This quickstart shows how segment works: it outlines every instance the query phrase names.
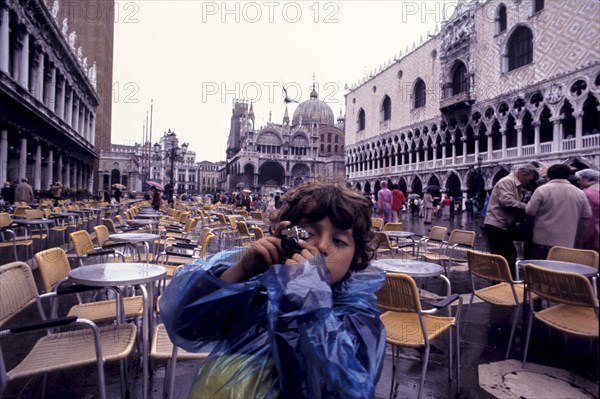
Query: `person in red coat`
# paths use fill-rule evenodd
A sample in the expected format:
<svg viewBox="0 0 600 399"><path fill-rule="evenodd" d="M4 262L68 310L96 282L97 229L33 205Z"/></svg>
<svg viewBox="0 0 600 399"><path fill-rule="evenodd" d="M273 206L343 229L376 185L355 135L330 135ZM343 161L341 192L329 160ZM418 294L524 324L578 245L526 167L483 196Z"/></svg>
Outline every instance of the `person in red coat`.
<svg viewBox="0 0 600 399"><path fill-rule="evenodd" d="M403 192L399 190L397 185L392 185L392 216L394 222L400 222L403 208L406 198Z"/></svg>

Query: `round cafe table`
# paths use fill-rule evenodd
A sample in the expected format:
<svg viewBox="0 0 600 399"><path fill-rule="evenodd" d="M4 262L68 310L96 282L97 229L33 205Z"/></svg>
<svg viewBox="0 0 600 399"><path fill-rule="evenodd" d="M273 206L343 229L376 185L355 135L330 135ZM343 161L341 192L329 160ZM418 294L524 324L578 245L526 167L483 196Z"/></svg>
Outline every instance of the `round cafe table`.
<svg viewBox="0 0 600 399"><path fill-rule="evenodd" d="M388 272L403 273L415 278L439 277L443 280L446 286L446 294L451 296L451 284L448 278L444 274L444 269L441 265L434 263L414 260L392 259L379 259L371 261L370 266L380 270Z"/></svg>
<svg viewBox="0 0 600 399"><path fill-rule="evenodd" d="M150 243L156 240L160 240L160 235L151 233L117 233L109 235L109 240L116 242L121 242L134 244L139 243L143 243L145 250L146 260L149 261Z"/></svg>
<svg viewBox="0 0 600 399"><path fill-rule="evenodd" d="M151 313L154 306L154 299L153 288L154 282L158 281L166 276L166 268L157 265L141 263L104 263L84 266L71 270L68 277L70 281L76 284L98 287L139 286L143 296L144 307L142 325L142 331L143 349L142 353L143 375L143 398L146 398L149 388L149 375L148 364L149 342L149 332L151 328Z"/></svg>

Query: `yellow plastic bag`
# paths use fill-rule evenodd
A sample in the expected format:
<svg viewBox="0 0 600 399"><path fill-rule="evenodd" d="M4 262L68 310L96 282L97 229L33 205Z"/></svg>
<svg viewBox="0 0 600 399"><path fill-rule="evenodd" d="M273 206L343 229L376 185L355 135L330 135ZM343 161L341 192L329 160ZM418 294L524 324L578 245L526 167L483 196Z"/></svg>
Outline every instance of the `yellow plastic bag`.
<svg viewBox="0 0 600 399"><path fill-rule="evenodd" d="M189 399L235 399L258 398L275 398L279 396L279 390L276 383L276 370L273 360L264 356L236 354L211 357L204 363L193 385L189 395Z"/></svg>

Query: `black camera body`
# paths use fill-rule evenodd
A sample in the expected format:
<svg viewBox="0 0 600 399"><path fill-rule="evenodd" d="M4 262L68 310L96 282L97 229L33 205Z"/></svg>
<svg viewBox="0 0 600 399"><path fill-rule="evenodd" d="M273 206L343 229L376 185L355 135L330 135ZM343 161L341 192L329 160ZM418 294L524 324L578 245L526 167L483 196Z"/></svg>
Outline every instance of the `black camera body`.
<svg viewBox="0 0 600 399"><path fill-rule="evenodd" d="M294 226L282 230L281 235L281 245L285 252L287 258L291 258L294 254L300 252L300 249L298 245L298 239L307 240L309 236L308 232L299 227Z"/></svg>

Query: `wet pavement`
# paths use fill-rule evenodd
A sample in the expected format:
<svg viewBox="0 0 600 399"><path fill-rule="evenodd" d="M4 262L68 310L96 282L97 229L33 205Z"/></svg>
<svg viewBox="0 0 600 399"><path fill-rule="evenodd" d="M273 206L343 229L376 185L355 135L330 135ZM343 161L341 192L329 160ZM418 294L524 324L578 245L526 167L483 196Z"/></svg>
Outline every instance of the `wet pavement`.
<svg viewBox="0 0 600 399"><path fill-rule="evenodd" d="M511 310L475 302L466 321L468 295L464 295L464 305L461 317L461 377L459 398L551 398L598 397L598 342L572 337L565 339L563 335L534 323L527 364L524 370L521 365L522 328L518 327L509 360L504 359L511 326ZM74 370L49 374L45 398L97 398L97 380L95 367L85 367ZM447 339L443 337L434 342L423 392L422 398L455 398L456 381L448 382ZM394 398L416 398L421 366L419 351L410 349L402 350L398 368L398 386ZM455 228L477 231L475 248L484 251L489 250L481 229L483 218L472 219L463 214L450 221L434 220L433 225L447 226L449 231ZM178 363L174 398L185 398L201 363L196 361L183 361ZM8 370L30 349L36 334L23 334L16 343L6 344L4 337L1 343ZM35 381L18 380L10 383L4 397L8 399L26 397L41 397L40 390L34 387ZM388 345L383 371L376 390L376 398L390 398L392 366L391 351ZM162 398L165 367L163 362L152 362L150 398ZM451 270L452 291L461 294L471 292L467 268L459 267ZM107 398L120 398L119 370L117 365L106 365ZM135 364L130 364L130 398L142 398L141 368ZM422 219L403 214L403 229L425 236L432 225L425 225ZM428 279L428 282L417 280L419 286L427 285L427 290L437 294L443 291L440 279ZM34 319L36 310L31 306L28 311L10 324L17 324ZM1 252L7 261L6 252Z"/></svg>

